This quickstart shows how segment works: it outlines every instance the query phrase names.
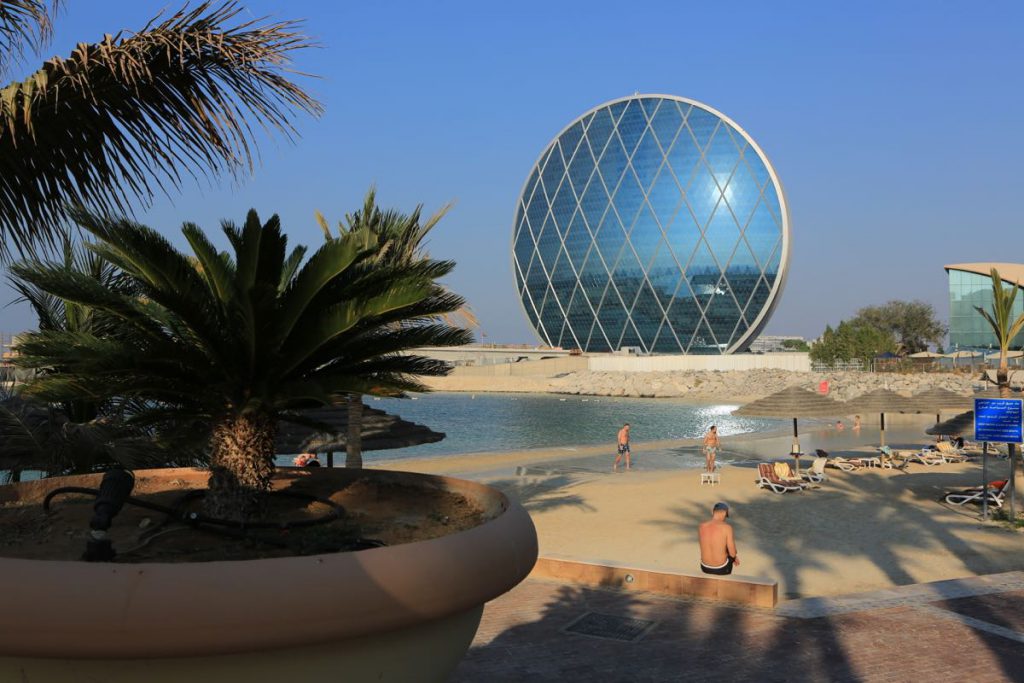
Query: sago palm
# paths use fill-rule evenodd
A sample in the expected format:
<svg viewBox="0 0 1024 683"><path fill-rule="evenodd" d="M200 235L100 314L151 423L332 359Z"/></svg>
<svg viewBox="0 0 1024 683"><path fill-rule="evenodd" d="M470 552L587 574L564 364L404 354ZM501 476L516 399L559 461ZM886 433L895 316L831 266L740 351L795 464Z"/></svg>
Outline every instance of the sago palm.
<svg viewBox="0 0 1024 683"><path fill-rule="evenodd" d="M80 43L68 58L52 57L39 70L0 89L0 262L41 242L50 244L68 217L68 206L83 205L104 212L127 213L159 192L178 187L184 177L210 178L223 171L240 173L251 169L255 161L256 128L292 136L295 113L318 114L321 106L289 77L290 54L311 44L290 21L239 20L243 8L231 1L218 4L206 2L151 21L141 31L109 34L96 44ZM51 31L51 15L60 3L43 0L1 0L0 5L0 78L27 49L38 49Z"/></svg>
<svg viewBox="0 0 1024 683"><path fill-rule="evenodd" d="M975 307L992 329L996 337L1000 352L999 364L997 370L997 384L1002 398L1010 398L1008 363L1008 353L1011 343L1024 329L1024 312L1014 319L1013 313L1014 305L1020 286L1019 281L1011 287L1004 287L997 269L992 268L990 272L992 283L992 294L993 300L991 312L981 307ZM1024 474L1021 467L1021 453L1015 444L1008 444L1011 461L1011 490L1009 511L1010 519L1015 521L1017 508L1024 490Z"/></svg>
<svg viewBox="0 0 1024 683"><path fill-rule="evenodd" d="M436 317L462 306L462 299L452 294L437 298L435 280L453 270L453 262L429 260L401 266L362 267L376 254L378 242L370 230L355 230L325 244L306 259L302 246L289 252L276 215L263 224L252 210L242 227L222 224L232 252L219 252L197 226L188 223L182 229L193 256L180 252L154 230L126 220L107 219L79 212L78 224L96 240L89 248L132 279L135 294L126 294L50 263L15 265L17 276L56 296L112 315L134 331L130 338L102 337L93 334L41 330L21 337L17 365L39 369L60 368L35 379L25 390L45 400L129 398L147 405L129 418L133 424L202 423L210 424L210 510L216 514L246 516L256 510L273 474L274 442L278 419L302 420L296 410L344 403L347 394L423 390L418 376L446 374L446 364L407 352L420 346L463 344L468 332L436 321Z"/></svg>

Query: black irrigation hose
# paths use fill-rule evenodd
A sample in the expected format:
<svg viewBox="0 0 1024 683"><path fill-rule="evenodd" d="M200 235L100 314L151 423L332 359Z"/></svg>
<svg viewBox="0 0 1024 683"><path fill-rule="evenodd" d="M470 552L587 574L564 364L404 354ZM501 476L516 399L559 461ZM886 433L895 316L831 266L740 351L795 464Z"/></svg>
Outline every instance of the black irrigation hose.
<svg viewBox="0 0 1024 683"><path fill-rule="evenodd" d="M206 495L206 491L193 491L184 495L174 508L146 501L133 497L127 497L126 503L165 514L170 518L192 525L206 524L244 531L250 529L272 529L285 530L308 527L327 523L341 518L344 513L344 507L332 501L307 494L284 491L271 491L271 495L293 498L323 504L331 509L327 514L308 519L274 522L243 522L212 517L196 512L187 512L181 509L182 504L192 498L202 497ZM96 496L100 495L98 489L82 487L61 487L50 492L43 501L43 510L49 512L52 499L59 495L75 493Z"/></svg>

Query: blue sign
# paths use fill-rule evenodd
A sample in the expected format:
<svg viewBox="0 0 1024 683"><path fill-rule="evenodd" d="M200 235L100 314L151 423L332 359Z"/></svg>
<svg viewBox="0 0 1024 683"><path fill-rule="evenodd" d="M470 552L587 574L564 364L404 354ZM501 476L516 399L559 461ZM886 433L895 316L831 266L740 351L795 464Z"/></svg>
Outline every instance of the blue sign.
<svg viewBox="0 0 1024 683"><path fill-rule="evenodd" d="M975 406L975 441L982 442L1009 443L1021 443L1024 439L1024 426L1024 412L1021 399L1000 399L976 398L974 402Z"/></svg>

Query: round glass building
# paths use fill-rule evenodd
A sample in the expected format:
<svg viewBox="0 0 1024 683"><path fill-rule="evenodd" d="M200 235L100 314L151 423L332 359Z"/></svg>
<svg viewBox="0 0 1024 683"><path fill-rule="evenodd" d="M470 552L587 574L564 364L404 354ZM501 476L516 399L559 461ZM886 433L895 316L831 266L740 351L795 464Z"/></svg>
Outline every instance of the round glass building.
<svg viewBox="0 0 1024 683"><path fill-rule="evenodd" d="M654 353L720 354L745 350L766 324L784 285L789 253L789 215L782 187L766 156L746 132L720 112L692 100L668 95L636 95L602 104L574 120L547 145L526 180L517 208L513 236L513 267L516 284L526 315L544 344L588 351L611 351L630 346Z"/></svg>

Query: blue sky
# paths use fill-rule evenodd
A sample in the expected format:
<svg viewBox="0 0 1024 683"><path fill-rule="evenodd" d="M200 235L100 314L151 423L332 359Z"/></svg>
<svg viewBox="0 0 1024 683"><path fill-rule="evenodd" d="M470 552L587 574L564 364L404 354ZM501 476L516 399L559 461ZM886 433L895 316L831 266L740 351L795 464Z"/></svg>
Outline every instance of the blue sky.
<svg viewBox="0 0 1024 683"><path fill-rule="evenodd" d="M1018 2L686 2L344 2L251 0L243 3L254 16L301 18L322 47L298 56L297 68L320 76L306 83L327 107L323 118L300 120L301 139L294 146L280 140L263 143L263 164L250 179L184 187L180 194L139 209L138 218L176 239L181 222L189 219L215 232L221 218L241 219L248 208L280 215L293 243L319 243L313 211L337 218L358 207L369 185L376 184L380 202L407 210L422 202L429 211L451 200L457 203L430 243L432 254L459 262L448 284L468 298L481 321L485 342L534 342L514 291L509 252L514 209L520 187L540 151L565 124L596 104L639 91L680 95L707 103L737 121L764 149L781 177L791 206L793 247L788 285L765 333L813 335L861 307L895 298L919 298L933 303L943 320L948 314L945 262L1024 260L1024 234L1018 200L1024 175L1024 89L1022 85L1024 6ZM47 54L67 54L77 41L94 42L105 33L140 27L165 4L143 0L68 1ZM23 306L0 308L0 331L30 328L34 318ZM38 59L11 74L20 78ZM14 297L0 287L0 303Z"/></svg>

